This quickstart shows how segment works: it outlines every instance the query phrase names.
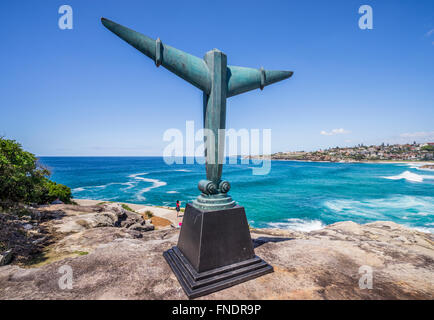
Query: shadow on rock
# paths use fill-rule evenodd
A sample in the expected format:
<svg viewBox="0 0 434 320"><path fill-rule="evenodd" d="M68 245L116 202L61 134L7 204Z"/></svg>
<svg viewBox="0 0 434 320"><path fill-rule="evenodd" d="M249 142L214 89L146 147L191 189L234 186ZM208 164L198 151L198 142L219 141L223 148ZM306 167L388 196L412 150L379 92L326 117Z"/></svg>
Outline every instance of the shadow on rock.
<svg viewBox="0 0 434 320"><path fill-rule="evenodd" d="M60 219L64 216L64 212L60 210L51 212L41 212L33 209L28 215L24 214L17 215L12 212L0 214L0 251L7 250L11 252L12 258L7 262L11 262L22 265L30 265L43 259L43 252L45 247L53 242L53 237L49 229L43 222L56 219Z"/></svg>
<svg viewBox="0 0 434 320"><path fill-rule="evenodd" d="M266 243L271 242L276 243L286 241L293 240L296 238L292 238L274 237L259 237L255 239L252 239L254 249Z"/></svg>

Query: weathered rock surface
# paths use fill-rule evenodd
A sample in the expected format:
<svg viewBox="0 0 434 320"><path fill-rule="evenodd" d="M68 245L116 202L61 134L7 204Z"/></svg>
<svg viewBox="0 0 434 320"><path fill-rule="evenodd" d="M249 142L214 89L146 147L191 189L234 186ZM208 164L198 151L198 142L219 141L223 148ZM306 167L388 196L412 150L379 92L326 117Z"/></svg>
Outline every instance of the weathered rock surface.
<svg viewBox="0 0 434 320"><path fill-rule="evenodd" d="M424 165L419 168L423 169L427 169L434 170L434 165Z"/></svg>
<svg viewBox="0 0 434 320"><path fill-rule="evenodd" d="M13 257L13 263L24 265L28 264L32 265L46 263L73 255L82 254L87 251L81 251L73 248L78 247L74 242L80 243L82 236L86 237L86 230L93 230L90 234L99 235L98 228L115 227L111 234L121 237L141 238L143 232L154 230L154 226L140 214L126 210L119 204L114 203L85 206L60 204L56 205L46 205L35 208L28 207L20 213L13 210L6 213L0 213L0 248L3 264L9 263ZM105 244L115 238L108 237L104 239ZM3 255L8 249L12 249L12 254ZM125 229L136 224L135 228Z"/></svg>
<svg viewBox="0 0 434 320"><path fill-rule="evenodd" d="M406 228L391 222L378 222L362 225L351 222L341 222L310 233L293 232L274 229L252 230L256 254L275 267L273 273L206 296L200 299L434 299L434 240L433 235ZM83 230L69 235L56 243L58 250L85 251L89 254L65 258L36 268L24 268L14 265L0 266L0 299L187 299L162 255L164 251L177 243L179 229L158 230L142 233L142 238L136 238L130 229L111 227L97 227ZM73 271L73 288L61 290L58 284L60 278L59 267L69 265ZM370 266L373 272L373 289L359 289L360 266Z"/></svg>
<svg viewBox="0 0 434 320"><path fill-rule="evenodd" d="M10 249L4 252L0 253L0 266L3 266L9 264L12 259L13 256L12 249Z"/></svg>
<svg viewBox="0 0 434 320"><path fill-rule="evenodd" d="M144 223L140 224L141 223L137 223L132 225L128 228L131 230L142 231L150 231L154 230L154 226L148 224L148 225Z"/></svg>
<svg viewBox="0 0 434 320"><path fill-rule="evenodd" d="M145 231L154 230L153 226L150 224L146 225L146 221L142 215L123 209L118 203L109 203L101 206L91 207L86 207L80 206L77 208L88 208L84 213L81 209L75 214L71 214L71 212L59 222L59 223L55 228L57 232L68 234L98 227L118 227L129 228L134 225L142 225L141 229L137 226L131 230ZM72 206L72 211L78 207L76 206Z"/></svg>

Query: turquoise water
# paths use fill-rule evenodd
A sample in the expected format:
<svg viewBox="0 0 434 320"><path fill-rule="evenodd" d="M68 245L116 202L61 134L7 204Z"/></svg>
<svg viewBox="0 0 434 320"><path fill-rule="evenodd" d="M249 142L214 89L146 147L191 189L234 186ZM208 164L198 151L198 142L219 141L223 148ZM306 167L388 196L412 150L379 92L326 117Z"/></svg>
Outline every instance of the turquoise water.
<svg viewBox="0 0 434 320"><path fill-rule="evenodd" d="M370 164L324 163L281 161L272 161L271 173L261 176L252 174L252 165L225 165L223 178L231 182L232 188L230 194L239 204L245 207L249 223L255 227L276 227L307 231L317 229L334 222L350 220L360 223L365 223L378 220L389 220L428 232L434 232L434 172L420 169L416 164ZM199 164L189 165L168 165L159 157L41 157L41 162L52 170L52 179L68 186L72 189L74 198L91 199L171 206L175 206L176 200L181 200L183 205L198 196L197 182L204 177L204 166Z"/></svg>

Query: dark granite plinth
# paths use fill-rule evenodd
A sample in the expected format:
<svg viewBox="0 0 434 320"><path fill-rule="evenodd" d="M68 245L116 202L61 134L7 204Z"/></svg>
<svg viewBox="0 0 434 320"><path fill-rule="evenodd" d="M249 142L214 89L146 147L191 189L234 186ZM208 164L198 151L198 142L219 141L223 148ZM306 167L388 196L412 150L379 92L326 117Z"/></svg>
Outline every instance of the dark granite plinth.
<svg viewBox="0 0 434 320"><path fill-rule="evenodd" d="M233 208L216 211L202 211L187 204L177 247L164 252L164 257L177 277L182 287L189 298L196 298L240 283L273 271L272 267L254 254L254 252L244 208L239 206Z"/></svg>

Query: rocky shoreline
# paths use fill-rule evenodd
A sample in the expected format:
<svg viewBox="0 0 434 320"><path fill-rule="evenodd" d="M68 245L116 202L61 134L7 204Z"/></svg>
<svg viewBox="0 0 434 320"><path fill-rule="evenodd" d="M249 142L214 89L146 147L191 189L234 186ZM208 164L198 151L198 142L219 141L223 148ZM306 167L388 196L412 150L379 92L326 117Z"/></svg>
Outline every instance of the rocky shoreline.
<svg viewBox="0 0 434 320"><path fill-rule="evenodd" d="M421 166L420 169L425 169L434 170L434 164L428 164Z"/></svg>
<svg viewBox="0 0 434 320"><path fill-rule="evenodd" d="M12 250L6 265L0 266L0 299L187 299L161 253L177 244L179 229L172 219L175 211L168 212L155 210L153 217L149 218L149 209L131 206L135 212L127 210L121 204L84 202L79 205L54 205L32 210L30 215L16 216L1 214L1 233L2 253ZM434 236L393 223L380 221L363 225L348 221L334 224L323 229L307 233L276 229L252 229L251 233L257 255L269 262L275 268L273 273L201 298L206 299L434 299ZM60 288L63 266L69 266L72 272L72 288ZM364 270L372 270L372 289L359 287ZM159 217L155 212L163 212Z"/></svg>

